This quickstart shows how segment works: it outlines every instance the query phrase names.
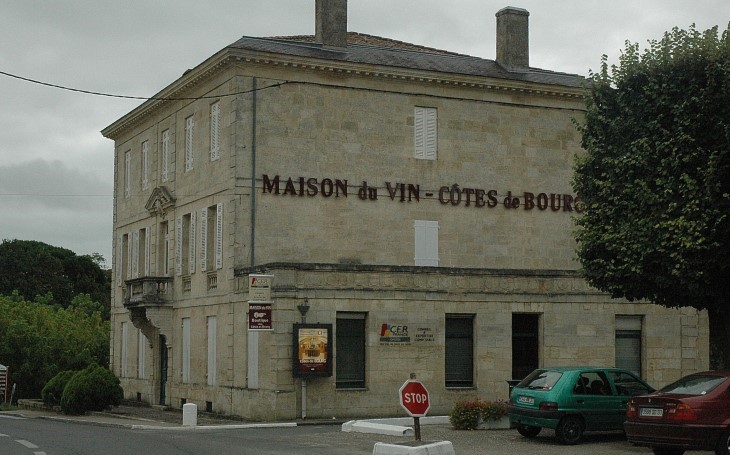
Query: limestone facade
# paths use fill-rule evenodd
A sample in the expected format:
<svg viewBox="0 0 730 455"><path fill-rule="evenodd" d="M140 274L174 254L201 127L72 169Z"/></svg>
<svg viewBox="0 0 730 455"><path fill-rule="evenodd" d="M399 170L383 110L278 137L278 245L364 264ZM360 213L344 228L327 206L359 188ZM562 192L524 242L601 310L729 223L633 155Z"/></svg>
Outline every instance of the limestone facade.
<svg viewBox="0 0 730 455"><path fill-rule="evenodd" d="M114 244L111 367L121 380L127 397L177 407L192 401L203 410L260 420L400 415L397 390L412 372L430 389L433 413L446 414L460 398L504 399L521 355L516 345L515 315L534 315L530 338L536 356L533 366L579 364L616 365L621 318L632 321L640 375L656 387L709 365L708 314L685 308L676 310L613 299L587 286L578 273L573 221L584 207L570 185L574 155L582 153L574 119L580 120L584 107L580 77L527 68L511 73L495 62L349 33L344 47L295 37L276 39L244 38L217 53L102 132L115 143ZM293 377L293 325L303 320L298 307L308 303L307 323L331 324L335 345L329 347L333 376L303 379ZM338 372L349 352L338 346L338 324L350 318L362 320L364 348L363 373L359 387L338 382ZM249 274L271 275L271 330L249 331ZM449 320L468 318L470 353L456 363L471 365L471 376L458 385L449 378ZM386 340L382 331L388 326L410 328L410 340ZM428 331L428 339L415 339L415 329ZM335 26L335 42L343 42Z"/></svg>

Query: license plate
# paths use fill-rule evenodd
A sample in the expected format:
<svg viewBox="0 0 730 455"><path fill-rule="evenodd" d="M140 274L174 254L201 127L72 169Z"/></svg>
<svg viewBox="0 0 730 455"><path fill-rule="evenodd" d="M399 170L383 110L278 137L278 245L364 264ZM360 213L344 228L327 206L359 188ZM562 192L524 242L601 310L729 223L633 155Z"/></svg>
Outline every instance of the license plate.
<svg viewBox="0 0 730 455"><path fill-rule="evenodd" d="M645 417L661 417L663 414L663 409L659 408L640 408L640 416Z"/></svg>
<svg viewBox="0 0 730 455"><path fill-rule="evenodd" d="M520 403L533 405L535 401L533 397L525 396L519 396L518 398L518 402Z"/></svg>

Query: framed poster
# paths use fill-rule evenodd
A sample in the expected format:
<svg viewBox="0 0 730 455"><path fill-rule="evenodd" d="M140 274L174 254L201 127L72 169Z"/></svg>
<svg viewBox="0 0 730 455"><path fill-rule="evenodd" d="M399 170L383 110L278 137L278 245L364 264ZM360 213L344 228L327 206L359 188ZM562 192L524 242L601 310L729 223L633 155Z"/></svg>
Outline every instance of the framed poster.
<svg viewBox="0 0 730 455"><path fill-rule="evenodd" d="M333 328L332 324L313 324L295 323L293 327L293 376L298 378L321 377L332 377L332 338Z"/></svg>

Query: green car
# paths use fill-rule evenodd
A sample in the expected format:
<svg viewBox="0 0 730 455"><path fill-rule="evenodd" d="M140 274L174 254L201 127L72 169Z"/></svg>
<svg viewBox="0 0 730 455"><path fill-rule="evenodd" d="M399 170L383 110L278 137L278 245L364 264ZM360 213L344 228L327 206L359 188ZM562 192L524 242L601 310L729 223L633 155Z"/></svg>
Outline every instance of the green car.
<svg viewBox="0 0 730 455"><path fill-rule="evenodd" d="M550 428L555 430L556 439L565 444L577 444L585 431L598 431L623 430L628 400L633 396L650 393L655 390L630 371L614 368L578 367L549 367L535 370L513 388L510 395L509 412L510 420L521 435L529 438L537 436L542 428Z"/></svg>

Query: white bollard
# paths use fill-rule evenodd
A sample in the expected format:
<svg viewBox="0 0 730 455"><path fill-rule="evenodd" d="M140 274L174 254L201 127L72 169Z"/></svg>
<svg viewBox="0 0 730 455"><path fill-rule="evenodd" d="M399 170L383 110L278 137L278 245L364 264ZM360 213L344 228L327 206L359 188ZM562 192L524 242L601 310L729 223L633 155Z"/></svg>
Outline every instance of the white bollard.
<svg viewBox="0 0 730 455"><path fill-rule="evenodd" d="M183 405L183 426L197 426L197 405L193 403L187 403Z"/></svg>

